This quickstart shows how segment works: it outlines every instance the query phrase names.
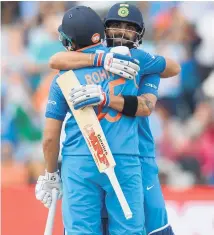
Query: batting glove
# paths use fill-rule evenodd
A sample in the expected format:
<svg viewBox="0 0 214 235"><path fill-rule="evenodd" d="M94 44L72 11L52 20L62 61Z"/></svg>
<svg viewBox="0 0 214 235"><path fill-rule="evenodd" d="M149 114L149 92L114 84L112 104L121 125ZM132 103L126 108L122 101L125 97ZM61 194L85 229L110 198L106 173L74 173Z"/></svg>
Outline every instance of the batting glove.
<svg viewBox="0 0 214 235"><path fill-rule="evenodd" d="M119 53L111 53L113 52L104 53L100 52L102 53L96 53L95 56L93 63L93 66L101 66L105 68L105 70L125 78L128 79L134 79L138 74L139 69L140 71L139 62L139 61L130 57L130 56L118 54Z"/></svg>
<svg viewBox="0 0 214 235"><path fill-rule="evenodd" d="M77 88L73 88L70 93L69 96L69 101L72 102L73 105L75 110L82 109L88 106L95 106L100 105L103 107L108 107L110 101L109 94L109 93L104 92L101 86L93 84L94 85L82 85Z"/></svg>
<svg viewBox="0 0 214 235"><path fill-rule="evenodd" d="M60 177L58 171L53 173L50 173L46 171L44 177L43 175L39 176L35 189L35 191L36 199L40 201L44 204L45 207L50 208L52 201L52 189L55 188L57 189L58 193L58 199L61 199L62 197L62 185Z"/></svg>

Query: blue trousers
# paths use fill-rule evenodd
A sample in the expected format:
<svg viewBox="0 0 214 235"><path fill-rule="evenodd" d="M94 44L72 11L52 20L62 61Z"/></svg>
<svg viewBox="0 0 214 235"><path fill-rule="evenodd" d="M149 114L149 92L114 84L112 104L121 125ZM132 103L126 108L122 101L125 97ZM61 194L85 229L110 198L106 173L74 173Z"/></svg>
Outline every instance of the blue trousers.
<svg viewBox="0 0 214 235"><path fill-rule="evenodd" d="M156 159L151 157L140 157L141 166L142 172L142 180L144 195L144 206L145 222L145 226L146 234L149 234L155 232L156 230L160 231L166 229L166 228L168 224L168 220L166 208L165 203L162 192L160 182L158 176L158 168L156 163ZM103 204L103 208L102 215L103 219L108 217L107 212L105 206L105 204ZM106 230L105 232L107 235L109 234ZM106 219L105 221L104 219L105 223L107 223ZM105 224L105 228L107 227Z"/></svg>
<svg viewBox="0 0 214 235"><path fill-rule="evenodd" d="M109 229L110 235L141 235L144 228L143 195L142 180L140 159L136 156L114 156L116 163L115 172L122 189L131 209L133 213L132 219L126 220L118 200L106 174L100 174L92 157L90 156L63 156L62 161L62 169L61 174L63 185L63 196L62 205L63 221L66 235L98 235L102 234L101 212L103 205L103 201L105 201L106 208L108 215Z"/></svg>
<svg viewBox="0 0 214 235"><path fill-rule="evenodd" d="M159 179L158 174L158 169L155 158L147 157L141 157L140 160L142 168L142 177L144 196L144 204L145 222L145 226L147 234L151 233L156 230L159 229L163 228L168 224L168 220L166 208L165 203L163 196Z"/></svg>

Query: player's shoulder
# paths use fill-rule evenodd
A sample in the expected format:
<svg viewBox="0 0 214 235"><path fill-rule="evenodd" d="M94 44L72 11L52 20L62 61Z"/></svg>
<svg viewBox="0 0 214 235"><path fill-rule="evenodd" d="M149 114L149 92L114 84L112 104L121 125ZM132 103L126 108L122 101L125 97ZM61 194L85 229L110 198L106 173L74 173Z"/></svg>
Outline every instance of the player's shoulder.
<svg viewBox="0 0 214 235"><path fill-rule="evenodd" d="M57 78L64 74L64 73L68 71L69 70L59 70L57 74L54 76L53 81L56 82Z"/></svg>
<svg viewBox="0 0 214 235"><path fill-rule="evenodd" d="M139 59L137 60L141 60L147 57L148 53L145 51L141 49L136 48L132 48L134 49L131 49L131 54L133 57Z"/></svg>
<svg viewBox="0 0 214 235"><path fill-rule="evenodd" d="M68 71L66 70L59 70L58 72L53 78L51 85L53 87L54 86L58 86L57 82L57 78L64 74L64 73Z"/></svg>
<svg viewBox="0 0 214 235"><path fill-rule="evenodd" d="M106 46L102 44L97 44L99 45L95 45L87 47L82 50L82 52L87 53L98 53L99 51L102 52L107 52L109 50Z"/></svg>
<svg viewBox="0 0 214 235"><path fill-rule="evenodd" d="M155 80L159 80L160 78L160 74L146 74L148 75L143 75L143 77L141 78L146 79Z"/></svg>
<svg viewBox="0 0 214 235"><path fill-rule="evenodd" d="M111 48L109 47L107 47L101 44L96 50L96 52L100 52L98 51L102 52L106 52L110 51Z"/></svg>
<svg viewBox="0 0 214 235"><path fill-rule="evenodd" d="M143 55L148 53L144 50L139 48L133 48L130 50L132 54L139 55Z"/></svg>
<svg viewBox="0 0 214 235"><path fill-rule="evenodd" d="M131 52L132 56L140 61L142 61L146 62L152 60L153 60L157 57L156 56L150 53L145 51L145 50L138 48L134 48L130 50L132 51Z"/></svg>

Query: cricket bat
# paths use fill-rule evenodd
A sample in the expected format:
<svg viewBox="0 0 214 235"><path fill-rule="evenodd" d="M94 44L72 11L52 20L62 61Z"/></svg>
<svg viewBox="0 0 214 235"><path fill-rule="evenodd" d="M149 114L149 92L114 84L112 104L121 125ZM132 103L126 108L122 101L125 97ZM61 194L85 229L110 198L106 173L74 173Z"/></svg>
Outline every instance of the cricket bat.
<svg viewBox="0 0 214 235"><path fill-rule="evenodd" d="M47 219L46 224L44 235L52 235L53 229L54 221L56 210L57 203L58 193L56 189L54 187L52 190L52 202L50 207L49 210Z"/></svg>
<svg viewBox="0 0 214 235"><path fill-rule="evenodd" d="M116 194L125 216L127 220L128 219L132 218L132 213L124 195L121 188L117 178L115 174L114 168L116 164L108 144L104 133L94 110L92 107L87 107L82 110L75 110L69 100L69 94L72 88L78 87L80 84L74 72L71 70L61 75L58 79L57 77L57 82L70 108L86 142L100 173L105 173L108 177Z"/></svg>

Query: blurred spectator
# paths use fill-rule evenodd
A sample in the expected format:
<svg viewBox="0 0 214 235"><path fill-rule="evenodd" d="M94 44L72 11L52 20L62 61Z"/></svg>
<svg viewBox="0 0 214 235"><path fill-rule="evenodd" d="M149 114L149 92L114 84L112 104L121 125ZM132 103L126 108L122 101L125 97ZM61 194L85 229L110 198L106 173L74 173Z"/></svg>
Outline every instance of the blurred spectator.
<svg viewBox="0 0 214 235"><path fill-rule="evenodd" d="M206 14L201 17L196 26L196 30L201 39L201 43L199 45L196 49L195 54L196 59L199 65L199 74L200 72L201 81L203 81L207 78L214 67L214 47L213 43L214 39L214 31L212 26L214 25L214 5L213 3L213 8L206 12ZM208 22L210 23L208 25L207 21Z"/></svg>
<svg viewBox="0 0 214 235"><path fill-rule="evenodd" d="M7 25L5 24L10 24L17 20L19 16L19 2L15 2L15 1L12 3L8 1L2 1L1 4L1 20L2 24Z"/></svg>
<svg viewBox="0 0 214 235"><path fill-rule="evenodd" d="M27 170L24 164L22 163L17 163L13 158L13 150L10 142L4 142L4 145L2 145L1 152L2 160L3 160L1 164L1 172L2 178L1 180L2 186L8 186L15 185L17 186L21 184L27 184L28 177Z"/></svg>
<svg viewBox="0 0 214 235"><path fill-rule="evenodd" d="M33 29L29 31L29 42L28 51L30 55L36 66L34 70L29 68L29 69L32 74L30 81L31 88L35 91L39 85L42 80L42 77L46 75L50 71L48 67L48 62L50 57L57 52L64 50L64 49L61 43L59 42L58 37L58 27L60 24L61 16L55 15L46 15L48 16L44 17L44 21L42 25Z"/></svg>

